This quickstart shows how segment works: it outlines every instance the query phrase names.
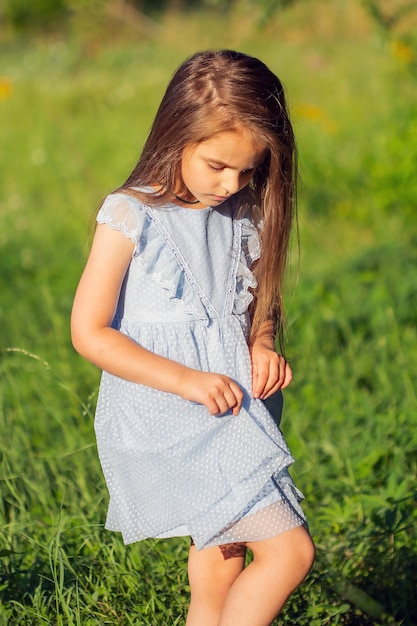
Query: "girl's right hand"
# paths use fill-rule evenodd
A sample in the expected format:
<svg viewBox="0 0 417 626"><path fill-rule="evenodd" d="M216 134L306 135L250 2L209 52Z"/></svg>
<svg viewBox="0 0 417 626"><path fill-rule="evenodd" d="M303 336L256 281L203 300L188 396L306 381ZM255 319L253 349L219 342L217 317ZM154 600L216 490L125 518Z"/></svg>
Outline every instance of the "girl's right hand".
<svg viewBox="0 0 417 626"><path fill-rule="evenodd" d="M222 415L231 409L234 416L238 415L241 407L244 395L239 385L229 377L225 375L215 373L203 372L187 368L181 377L179 389L177 393L183 398L190 401L196 402L205 406L210 414L214 416L218 416Z"/></svg>

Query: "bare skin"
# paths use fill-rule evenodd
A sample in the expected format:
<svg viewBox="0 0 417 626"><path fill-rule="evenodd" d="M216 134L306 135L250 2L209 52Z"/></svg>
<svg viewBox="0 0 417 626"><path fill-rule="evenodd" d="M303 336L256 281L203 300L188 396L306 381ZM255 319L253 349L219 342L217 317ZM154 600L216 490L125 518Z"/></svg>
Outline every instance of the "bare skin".
<svg viewBox="0 0 417 626"><path fill-rule="evenodd" d="M246 544L253 553L253 560L245 570L243 557L224 560L222 553L217 547L197 551L194 546L190 548L189 563L189 577L191 588L191 601L186 626L269 626L279 613L288 598L304 579L311 568L314 558L314 546L308 532L301 526L270 539Z"/></svg>

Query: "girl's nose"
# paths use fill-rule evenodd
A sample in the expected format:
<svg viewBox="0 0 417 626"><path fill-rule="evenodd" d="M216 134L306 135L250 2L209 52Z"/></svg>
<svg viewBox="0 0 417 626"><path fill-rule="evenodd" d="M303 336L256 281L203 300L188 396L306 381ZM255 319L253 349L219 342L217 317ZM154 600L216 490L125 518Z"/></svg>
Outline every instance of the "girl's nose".
<svg viewBox="0 0 417 626"><path fill-rule="evenodd" d="M232 195L237 192L240 188L240 178L239 173L234 172L230 171L225 173L222 182L222 187L228 194Z"/></svg>

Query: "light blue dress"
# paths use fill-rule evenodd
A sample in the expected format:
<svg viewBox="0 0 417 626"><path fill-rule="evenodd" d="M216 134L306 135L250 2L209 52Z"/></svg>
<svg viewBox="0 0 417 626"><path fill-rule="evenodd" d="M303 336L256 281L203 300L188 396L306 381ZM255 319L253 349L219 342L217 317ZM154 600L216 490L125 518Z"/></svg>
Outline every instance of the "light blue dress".
<svg viewBox="0 0 417 626"><path fill-rule="evenodd" d="M260 254L257 231L247 216L239 217L235 198L219 206L196 210L170 204L162 208L152 208L125 194L116 193L107 197L98 214L97 221L120 231L135 243L131 262L123 284L113 326L147 349L194 369L222 373L236 380L244 391L243 405L238 417L229 412L220 417L211 416L204 405L184 400L180 396L126 381L106 372L102 375L95 424L99 454L110 496L106 528L121 532L126 544L147 538L191 535L198 549L233 542L255 541L270 538L306 522L299 504L302 495L296 488L287 470L293 460L281 433L262 402L251 398L251 363L247 343L249 328L248 306L252 299L250 288L256 285L249 267Z"/></svg>

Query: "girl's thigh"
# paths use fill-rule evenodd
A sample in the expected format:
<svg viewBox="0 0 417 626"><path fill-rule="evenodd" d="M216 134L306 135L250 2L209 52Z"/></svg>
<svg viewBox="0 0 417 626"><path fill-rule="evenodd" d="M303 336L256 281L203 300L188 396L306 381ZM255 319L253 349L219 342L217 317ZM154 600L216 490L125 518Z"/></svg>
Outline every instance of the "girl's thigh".
<svg viewBox="0 0 417 626"><path fill-rule="evenodd" d="M191 544L189 555L188 566L189 580L192 592L209 593L213 592L227 595L227 591L244 568L246 555L246 546L241 543L234 543L198 550Z"/></svg>

